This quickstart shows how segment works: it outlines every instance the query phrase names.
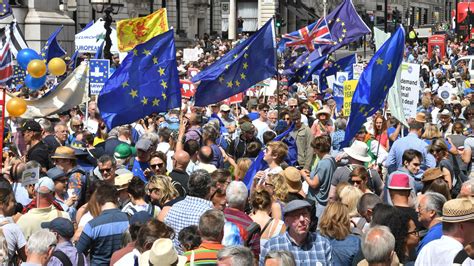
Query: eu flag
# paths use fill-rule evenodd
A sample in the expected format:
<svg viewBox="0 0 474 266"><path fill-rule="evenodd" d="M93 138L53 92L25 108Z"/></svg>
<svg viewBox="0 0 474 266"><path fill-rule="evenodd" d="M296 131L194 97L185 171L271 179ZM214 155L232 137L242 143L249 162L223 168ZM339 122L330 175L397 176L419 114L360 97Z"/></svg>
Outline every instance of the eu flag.
<svg viewBox="0 0 474 266"><path fill-rule="evenodd" d="M8 0L0 0L0 20L2 20L7 17L11 17L13 13L12 14L12 10Z"/></svg>
<svg viewBox="0 0 474 266"><path fill-rule="evenodd" d="M52 58L65 56L66 52L60 45L57 39L57 36L61 31L63 27L62 25L61 27L57 28L56 31L51 34L41 52L41 55L46 62L49 62Z"/></svg>
<svg viewBox="0 0 474 266"><path fill-rule="evenodd" d="M289 80L288 84L291 85L296 82L306 82L312 80L312 74L321 69L323 66L326 60L327 56L322 56L315 59L310 58L313 56L310 56L306 59L310 62L308 63L307 63L303 66L299 68L296 72Z"/></svg>
<svg viewBox="0 0 474 266"><path fill-rule="evenodd" d="M364 123L367 117L373 115L382 106L390 88L394 81L399 67L403 59L405 36L405 32L403 27L399 27L396 31L375 54L361 75L352 99L350 116L345 133L344 143L340 144L344 147L349 145L349 143Z"/></svg>
<svg viewBox="0 0 474 266"><path fill-rule="evenodd" d="M107 81L100 93L98 99L98 105L103 119L109 129L121 125L131 123L154 112L164 112L170 109L180 107L181 103L181 94L176 59L176 52L173 31L171 30L154 37L145 43L137 45L134 49L131 50L121 64Z"/></svg>
<svg viewBox="0 0 474 266"><path fill-rule="evenodd" d="M348 78L349 80L353 79L353 66L356 62L356 54L353 54L340 59L333 64L333 65L320 70L317 73L319 76L320 91L325 91L328 87L327 79L326 79L328 76L335 75L339 72L347 72L348 74Z"/></svg>
<svg viewBox="0 0 474 266"><path fill-rule="evenodd" d="M192 82L201 81L197 89L195 96L195 106L203 106L218 102L246 90L255 84L265 79L277 74L275 48L275 37L273 19L271 19L259 30L249 38L239 44L220 59L204 70L193 77Z"/></svg>

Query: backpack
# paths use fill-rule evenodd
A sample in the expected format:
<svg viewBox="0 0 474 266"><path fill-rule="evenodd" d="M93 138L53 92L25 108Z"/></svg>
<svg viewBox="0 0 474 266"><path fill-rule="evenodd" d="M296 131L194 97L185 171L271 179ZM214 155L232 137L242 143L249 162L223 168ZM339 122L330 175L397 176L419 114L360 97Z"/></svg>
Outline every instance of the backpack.
<svg viewBox="0 0 474 266"><path fill-rule="evenodd" d="M55 257L61 262L63 266L72 266L74 265L66 254L60 250L57 249L53 252L52 257ZM85 265L84 261L84 257L83 254L78 251L78 260L77 264L74 264L75 265L79 266L83 266Z"/></svg>
<svg viewBox="0 0 474 266"><path fill-rule="evenodd" d="M288 151L287 155L285 159L285 162L287 162L289 166L293 166L297 165L298 155L296 140L292 137L291 136L287 136L281 141L284 143L288 146Z"/></svg>
<svg viewBox="0 0 474 266"><path fill-rule="evenodd" d="M89 200L87 196L87 192L89 188L94 181L93 175L89 172L87 172L80 168L76 168L70 173L69 174L69 178L73 175L77 173L78 173L85 176L84 180L81 179L81 183L84 182L81 185L81 196L78 200L77 208L78 208L85 204Z"/></svg>
<svg viewBox="0 0 474 266"><path fill-rule="evenodd" d="M155 206L153 204L149 203L148 202L148 207L146 211L151 217L154 217L155 215ZM134 207L130 207L130 209L132 212L133 213L129 216L132 216L138 212Z"/></svg>

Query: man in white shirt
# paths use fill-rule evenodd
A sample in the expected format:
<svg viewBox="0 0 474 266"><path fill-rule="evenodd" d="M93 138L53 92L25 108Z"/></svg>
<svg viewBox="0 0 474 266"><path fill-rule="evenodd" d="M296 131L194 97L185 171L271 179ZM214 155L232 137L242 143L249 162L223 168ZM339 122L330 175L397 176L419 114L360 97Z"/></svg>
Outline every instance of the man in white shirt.
<svg viewBox="0 0 474 266"><path fill-rule="evenodd" d="M269 111L269 105L265 103L261 103L258 107L259 114L259 118L252 121L252 123L255 127L257 130L257 137L263 144L263 136L264 132L269 131L270 129L267 119L267 115Z"/></svg>
<svg viewBox="0 0 474 266"><path fill-rule="evenodd" d="M415 263L415 266L430 265L452 265L455 257L463 248L466 245L474 241L474 204L472 200L467 198L460 198L451 200L445 203L443 207L443 218L442 216L443 235L440 239L434 240L425 245L421 250ZM470 259L466 259L462 265L474 265L474 260Z"/></svg>

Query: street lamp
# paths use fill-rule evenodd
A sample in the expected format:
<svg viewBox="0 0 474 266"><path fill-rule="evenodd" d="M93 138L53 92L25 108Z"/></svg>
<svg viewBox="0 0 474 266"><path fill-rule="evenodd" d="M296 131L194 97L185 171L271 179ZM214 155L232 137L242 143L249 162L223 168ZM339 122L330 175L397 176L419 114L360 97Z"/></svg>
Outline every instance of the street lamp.
<svg viewBox="0 0 474 266"><path fill-rule="evenodd" d="M90 0L90 3L97 13L105 13L104 20L104 27L106 31L105 37L104 42L105 40L104 53L104 58L110 60L112 59L112 55L110 51L112 44L110 36L112 31L111 24L112 26L113 20L111 14L119 14L120 8L124 6L119 0L115 1L111 0Z"/></svg>

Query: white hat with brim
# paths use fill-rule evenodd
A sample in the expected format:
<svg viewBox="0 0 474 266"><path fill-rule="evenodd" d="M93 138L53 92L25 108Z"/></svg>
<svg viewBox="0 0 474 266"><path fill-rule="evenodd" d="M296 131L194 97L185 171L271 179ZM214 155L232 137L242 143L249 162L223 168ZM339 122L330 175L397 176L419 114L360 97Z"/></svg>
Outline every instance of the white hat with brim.
<svg viewBox="0 0 474 266"><path fill-rule="evenodd" d="M160 238L154 242L151 249L141 254L139 258L139 266L162 265L169 265L184 266L188 259L184 256L180 256L174 248L172 241L170 239Z"/></svg>
<svg viewBox="0 0 474 266"><path fill-rule="evenodd" d="M370 155L369 157L368 154L368 147L366 143L356 140L355 140L351 146L343 149L346 154L354 159L355 159L362 162L367 162L371 161Z"/></svg>
<svg viewBox="0 0 474 266"><path fill-rule="evenodd" d="M331 115L331 113L325 108L324 108L320 109L320 110L316 112L315 116L318 116L322 114Z"/></svg>

